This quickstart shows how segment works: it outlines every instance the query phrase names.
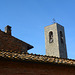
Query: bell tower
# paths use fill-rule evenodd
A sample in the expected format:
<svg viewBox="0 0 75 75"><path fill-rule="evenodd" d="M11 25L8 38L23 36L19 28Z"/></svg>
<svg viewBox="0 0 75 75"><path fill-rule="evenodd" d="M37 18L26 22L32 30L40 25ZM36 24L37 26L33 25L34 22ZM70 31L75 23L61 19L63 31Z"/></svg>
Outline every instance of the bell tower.
<svg viewBox="0 0 75 75"><path fill-rule="evenodd" d="M43 29L45 29L45 45L46 51L46 55L53 56L61 58L67 58L67 54L66 45L65 36L64 27L58 24L59 23L54 23L54 24L47 26Z"/></svg>

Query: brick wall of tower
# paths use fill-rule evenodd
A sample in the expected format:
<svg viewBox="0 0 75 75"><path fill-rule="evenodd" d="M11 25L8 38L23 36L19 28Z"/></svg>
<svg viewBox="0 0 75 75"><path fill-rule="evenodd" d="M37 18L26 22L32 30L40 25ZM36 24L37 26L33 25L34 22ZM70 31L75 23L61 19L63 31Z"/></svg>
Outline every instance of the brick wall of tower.
<svg viewBox="0 0 75 75"><path fill-rule="evenodd" d="M60 57L59 50L58 38L57 29L57 25L55 24L51 24L53 25L46 26L45 29L45 45L46 51L46 55L53 56ZM51 44L49 41L49 32L53 31L51 32L53 32L53 42Z"/></svg>
<svg viewBox="0 0 75 75"><path fill-rule="evenodd" d="M29 63L24 62L12 61L7 61L3 60L5 61L1 60L0 61L0 75L75 75L75 67L73 66L57 65L51 64L47 64L41 63L43 64L39 63L31 63L27 62Z"/></svg>
<svg viewBox="0 0 75 75"><path fill-rule="evenodd" d="M67 52L66 47L65 34L64 27L58 24L59 23L55 23L51 25L45 27L45 43L46 51L46 55L59 57L60 58L67 58ZM52 38L52 40L54 41L50 42L50 37L49 33L52 32L52 34L53 34L51 38ZM63 41L63 43L61 43L61 37L62 39ZM60 33L61 31L62 33L62 38L61 36Z"/></svg>

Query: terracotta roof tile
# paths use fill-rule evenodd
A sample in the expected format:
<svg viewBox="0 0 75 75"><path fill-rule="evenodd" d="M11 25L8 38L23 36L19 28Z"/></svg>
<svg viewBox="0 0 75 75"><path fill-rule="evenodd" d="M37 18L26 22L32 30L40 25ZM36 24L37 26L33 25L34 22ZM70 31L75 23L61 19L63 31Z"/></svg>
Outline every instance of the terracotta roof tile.
<svg viewBox="0 0 75 75"><path fill-rule="evenodd" d="M21 53L9 52L7 49L6 52L4 50L0 50L0 57L14 59L16 59L21 60L19 59L26 61L24 60L33 61L44 62L44 63L48 62L49 63L53 63L62 64L66 64L75 66L75 60L69 59L65 59L51 56L45 56L47 55L42 56L44 55L40 55L25 53L27 54Z"/></svg>

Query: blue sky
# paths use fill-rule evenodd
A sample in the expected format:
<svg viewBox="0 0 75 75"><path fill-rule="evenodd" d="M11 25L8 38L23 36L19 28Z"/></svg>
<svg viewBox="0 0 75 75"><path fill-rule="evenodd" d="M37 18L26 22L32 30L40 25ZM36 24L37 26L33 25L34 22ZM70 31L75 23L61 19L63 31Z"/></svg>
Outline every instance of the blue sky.
<svg viewBox="0 0 75 75"><path fill-rule="evenodd" d="M56 22L64 26L65 28L65 32L67 48L68 58L73 59L75 59L75 0L0 0L0 28L3 32L4 30L4 28L7 24L8 25L12 26L12 35L30 44L34 46L35 47L28 52L31 53L44 55L45 53L45 45L44 28L46 26L52 24L52 19L55 18Z"/></svg>

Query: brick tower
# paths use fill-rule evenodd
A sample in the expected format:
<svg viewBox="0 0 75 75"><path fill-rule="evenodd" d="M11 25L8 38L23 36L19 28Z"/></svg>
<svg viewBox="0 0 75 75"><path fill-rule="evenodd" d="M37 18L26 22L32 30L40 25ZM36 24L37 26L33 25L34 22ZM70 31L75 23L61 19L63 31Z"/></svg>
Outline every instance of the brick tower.
<svg viewBox="0 0 75 75"><path fill-rule="evenodd" d="M64 27L58 24L59 23L55 23L51 25L45 27L45 43L46 51L46 55L53 56L61 58L67 58L67 54L66 45L65 36Z"/></svg>

